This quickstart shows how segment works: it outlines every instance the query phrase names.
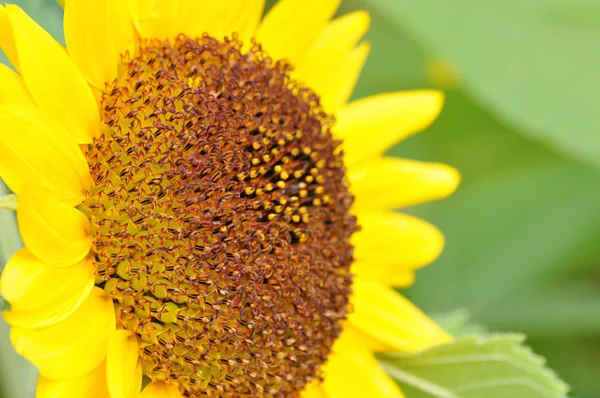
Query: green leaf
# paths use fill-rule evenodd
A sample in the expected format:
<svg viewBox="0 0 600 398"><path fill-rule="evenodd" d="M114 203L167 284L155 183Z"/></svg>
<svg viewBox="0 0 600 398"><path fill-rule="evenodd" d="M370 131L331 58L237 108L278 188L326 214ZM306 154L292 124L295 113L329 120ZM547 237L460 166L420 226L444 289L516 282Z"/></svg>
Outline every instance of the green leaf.
<svg viewBox="0 0 600 398"><path fill-rule="evenodd" d="M451 62L462 77L466 90L495 114L519 128L521 132L553 146L570 155L596 165L600 165L600 135L596 133L600 120L597 105L600 101L600 21L591 17L599 7L591 0L575 0L566 2L539 0L482 1L478 0L368 0L399 26L407 29L429 47L432 53Z"/></svg>
<svg viewBox="0 0 600 398"><path fill-rule="evenodd" d="M567 385L556 377L552 371L546 368L544 359L532 353L530 349L523 345L524 336L515 334L504 334L484 337L476 336L460 338L451 343L433 348L424 352L412 354L402 353L389 353L380 355L380 361L388 373L401 384L407 396L413 398L557 398L564 397L568 390Z"/></svg>

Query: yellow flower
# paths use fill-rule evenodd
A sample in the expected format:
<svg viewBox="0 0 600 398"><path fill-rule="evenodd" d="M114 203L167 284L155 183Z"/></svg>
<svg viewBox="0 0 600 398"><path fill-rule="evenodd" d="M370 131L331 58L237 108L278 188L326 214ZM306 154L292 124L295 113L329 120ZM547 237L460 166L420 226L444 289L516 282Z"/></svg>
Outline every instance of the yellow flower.
<svg viewBox="0 0 600 398"><path fill-rule="evenodd" d="M340 0L280 0L261 21L265 0L65 1L66 50L15 5L0 6L0 44L18 73L0 67L0 175L17 196L19 228L26 247L9 260L1 281L2 294L12 306L3 316L12 325L11 340L16 349L40 370L37 397L100 397L263 396L398 397L403 394L378 365L373 353L380 350L416 351L449 340L449 336L392 288L412 284L415 269L431 262L442 250L443 238L435 226L391 210L444 197L456 189L459 177L449 166L384 157L384 152L398 141L427 127L441 111L442 95L434 90L385 94L347 103L370 47L360 40L370 24L367 12L356 12L331 21ZM143 375L149 383L141 393Z"/></svg>

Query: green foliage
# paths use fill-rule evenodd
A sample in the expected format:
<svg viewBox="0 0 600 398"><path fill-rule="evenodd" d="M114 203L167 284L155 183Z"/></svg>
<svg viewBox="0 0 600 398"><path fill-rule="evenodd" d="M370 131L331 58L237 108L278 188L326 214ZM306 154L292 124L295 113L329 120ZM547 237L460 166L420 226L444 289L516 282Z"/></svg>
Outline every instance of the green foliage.
<svg viewBox="0 0 600 398"><path fill-rule="evenodd" d="M530 349L522 345L525 336L506 334L486 337L471 336L458 339L452 343L436 347L424 352L415 354L399 353L389 353L380 356L380 360L387 372L400 383L407 396L413 398L557 398L564 397L569 388L544 366L544 359L533 354Z"/></svg>
<svg viewBox="0 0 600 398"><path fill-rule="evenodd" d="M391 20L407 29L435 52L455 65L464 80L465 88L494 113L519 128L521 132L547 143L568 154L596 165L600 164L600 135L596 134L599 120L596 107L600 100L600 81L597 77L600 69L600 54L598 50L600 31L576 27L574 16L599 9L591 0L560 2L540 0L522 0L496 1L462 0L451 1L441 0L369 0L379 9L391 16Z"/></svg>

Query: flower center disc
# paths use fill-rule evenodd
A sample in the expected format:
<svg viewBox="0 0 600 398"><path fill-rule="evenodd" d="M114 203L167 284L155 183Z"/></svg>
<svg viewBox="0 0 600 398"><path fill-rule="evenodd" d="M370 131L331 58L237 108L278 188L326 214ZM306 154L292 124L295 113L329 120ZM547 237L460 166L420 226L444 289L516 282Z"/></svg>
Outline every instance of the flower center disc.
<svg viewBox="0 0 600 398"><path fill-rule="evenodd" d="M196 40L181 36L172 41L145 41L137 57L124 59L122 74L102 95L104 130L86 152L94 183L84 204L92 223L97 284L112 296L116 309L118 327L134 332L138 337L144 373L153 380L166 380L176 385L185 396L235 396L256 395L295 396L310 381L317 378L346 317L351 286L350 266L353 252L349 239L356 228L355 218L348 213L353 200L348 189L342 155L329 130L333 119L324 113L314 92L296 85L289 77L289 66L266 59L258 46L244 54L237 40L218 41L207 36Z"/></svg>

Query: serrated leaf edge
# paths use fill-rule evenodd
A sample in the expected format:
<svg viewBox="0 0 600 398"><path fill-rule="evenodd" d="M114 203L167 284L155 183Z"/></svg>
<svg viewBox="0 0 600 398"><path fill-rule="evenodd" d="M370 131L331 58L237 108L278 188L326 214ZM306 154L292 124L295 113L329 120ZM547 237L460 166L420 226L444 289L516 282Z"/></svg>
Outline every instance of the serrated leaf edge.
<svg viewBox="0 0 600 398"><path fill-rule="evenodd" d="M481 347L499 341L510 347L512 352L524 361L540 367L539 372L554 383L556 390L565 397L569 390L569 386L557 376L555 372L546 366L546 359L534 353L531 348L525 345L526 335L517 333L496 333L487 336L481 335L464 336L449 343L436 346L428 351L433 352L443 352L445 348L459 343ZM381 365L392 378L440 398L461 398L452 391L393 366L386 364L385 360L404 359L412 357L416 353L396 352L378 354ZM505 354L487 354L481 355L455 356L455 360L444 360L440 359L422 360L419 364L427 365L483 361L484 358L507 362L518 368L524 368L519 364L515 363L515 359ZM494 383L489 387L497 387L503 385L507 385L509 380L514 384L526 385L542 394L552 391L539 383L531 383L528 378L505 378ZM467 392L479 388L487 388L485 383L474 383L470 385L466 385L460 388L458 392Z"/></svg>

